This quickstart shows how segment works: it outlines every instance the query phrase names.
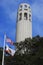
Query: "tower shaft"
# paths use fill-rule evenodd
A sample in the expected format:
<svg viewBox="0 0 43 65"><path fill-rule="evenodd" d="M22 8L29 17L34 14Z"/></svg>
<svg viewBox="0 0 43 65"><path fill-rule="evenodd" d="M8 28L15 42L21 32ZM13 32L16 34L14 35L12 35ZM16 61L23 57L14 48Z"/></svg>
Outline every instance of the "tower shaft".
<svg viewBox="0 0 43 65"><path fill-rule="evenodd" d="M30 5L26 3L21 3L23 4L20 4L18 11L18 15L17 20L18 18L17 22L16 35L16 42L19 42L25 40L25 38L30 38L28 37L32 38L32 18Z"/></svg>

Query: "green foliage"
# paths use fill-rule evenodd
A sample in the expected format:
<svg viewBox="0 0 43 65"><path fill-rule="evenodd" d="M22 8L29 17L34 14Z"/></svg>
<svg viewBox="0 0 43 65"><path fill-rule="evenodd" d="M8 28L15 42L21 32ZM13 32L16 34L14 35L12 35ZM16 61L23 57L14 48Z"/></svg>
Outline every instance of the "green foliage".
<svg viewBox="0 0 43 65"><path fill-rule="evenodd" d="M43 37L37 36L35 37L31 38L33 39L29 38L25 39L25 41L22 41L18 43L14 44L16 46L17 50L14 56L13 57L11 56L5 56L5 65L43 65ZM0 58L1 60L2 53L1 51L0 54ZM21 52L21 50L24 50L24 53ZM26 51L25 49L26 47ZM30 50L30 51L29 52L29 50ZM0 63L0 65L1 65L1 64Z"/></svg>
<svg viewBox="0 0 43 65"><path fill-rule="evenodd" d="M3 48L1 46L0 51L0 65L2 65L2 52L3 54L2 50Z"/></svg>

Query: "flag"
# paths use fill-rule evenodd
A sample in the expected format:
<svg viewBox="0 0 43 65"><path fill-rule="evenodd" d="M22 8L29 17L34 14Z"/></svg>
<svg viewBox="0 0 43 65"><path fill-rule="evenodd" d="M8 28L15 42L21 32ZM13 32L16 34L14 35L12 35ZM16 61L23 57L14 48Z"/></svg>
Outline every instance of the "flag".
<svg viewBox="0 0 43 65"><path fill-rule="evenodd" d="M6 42L12 44L13 46L13 42L10 38L6 37Z"/></svg>
<svg viewBox="0 0 43 65"><path fill-rule="evenodd" d="M12 56L14 56L15 52L15 50L11 49L7 44L6 47L5 52L6 52Z"/></svg>

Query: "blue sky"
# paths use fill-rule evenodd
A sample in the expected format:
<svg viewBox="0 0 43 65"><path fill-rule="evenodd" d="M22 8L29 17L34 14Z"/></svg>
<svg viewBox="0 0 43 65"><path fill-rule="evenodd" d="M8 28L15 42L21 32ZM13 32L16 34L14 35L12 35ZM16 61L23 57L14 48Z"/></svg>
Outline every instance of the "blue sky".
<svg viewBox="0 0 43 65"><path fill-rule="evenodd" d="M43 0L0 0L0 46L3 46L4 36L4 32L6 32L7 36L11 38L11 40L15 42L16 32L16 24L17 14L17 10L20 3L24 3L25 2L31 5L32 13L32 36L34 36L38 35L43 36Z"/></svg>

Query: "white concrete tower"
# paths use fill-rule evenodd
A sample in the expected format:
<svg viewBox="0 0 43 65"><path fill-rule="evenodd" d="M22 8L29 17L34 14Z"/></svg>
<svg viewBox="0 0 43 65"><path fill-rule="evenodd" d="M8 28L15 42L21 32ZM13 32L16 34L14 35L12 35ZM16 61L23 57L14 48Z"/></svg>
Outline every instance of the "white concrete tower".
<svg viewBox="0 0 43 65"><path fill-rule="evenodd" d="M18 11L17 18L17 22L16 35L16 42L19 42L25 40L25 38L30 38L28 37L32 38L32 17L30 5L26 3L21 3L23 4L20 4Z"/></svg>

